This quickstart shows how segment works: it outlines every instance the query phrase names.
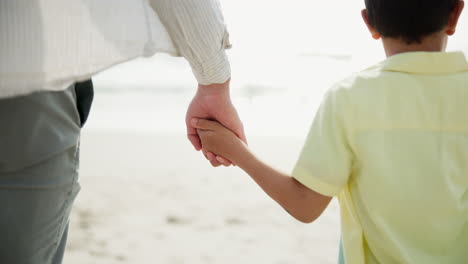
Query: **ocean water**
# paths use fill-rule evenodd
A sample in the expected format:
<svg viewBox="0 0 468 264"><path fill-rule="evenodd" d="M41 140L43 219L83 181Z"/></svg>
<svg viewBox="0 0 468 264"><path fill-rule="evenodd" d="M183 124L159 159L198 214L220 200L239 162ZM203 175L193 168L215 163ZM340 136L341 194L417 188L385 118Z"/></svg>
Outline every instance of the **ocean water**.
<svg viewBox="0 0 468 264"><path fill-rule="evenodd" d="M381 43L372 39L366 29L359 15L365 1L336 0L332 1L300 0L281 1L277 0L221 0L233 47L229 52L232 69L232 97L244 122L248 135L304 137L325 91L338 81L355 72L363 69L385 59ZM170 133L184 133L185 129L184 120L185 110L196 89L196 83L187 64L183 59L170 57L162 53L150 58L138 59L115 67L100 74L94 79L97 93L93 112L88 125L89 129L107 130L112 129L131 131L158 131ZM468 14L462 14L458 32L449 42L449 50L462 50L468 54Z"/></svg>

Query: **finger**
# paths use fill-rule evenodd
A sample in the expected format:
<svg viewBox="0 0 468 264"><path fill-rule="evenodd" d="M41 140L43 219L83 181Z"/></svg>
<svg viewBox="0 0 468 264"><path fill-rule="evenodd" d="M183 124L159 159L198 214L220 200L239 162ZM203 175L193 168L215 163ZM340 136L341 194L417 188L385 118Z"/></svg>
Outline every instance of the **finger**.
<svg viewBox="0 0 468 264"><path fill-rule="evenodd" d="M204 148L202 151L205 156L207 160L209 160L211 164L213 167L217 167L221 165L221 163L219 163L216 159L216 155L214 155L214 153L206 151Z"/></svg>
<svg viewBox="0 0 468 264"><path fill-rule="evenodd" d="M204 119L192 118L191 123L192 127L199 129L208 130L214 130L220 126L221 125L217 122Z"/></svg>
<svg viewBox="0 0 468 264"><path fill-rule="evenodd" d="M213 153L209 152L208 152L203 149L202 151L206 159L210 162L213 167L219 167L221 165L216 159L215 155Z"/></svg>
<svg viewBox="0 0 468 264"><path fill-rule="evenodd" d="M207 152L207 156L210 161L212 165L212 166L217 167L221 165L221 164L217 159L215 154L211 152Z"/></svg>
<svg viewBox="0 0 468 264"><path fill-rule="evenodd" d="M221 163L220 163L215 160L214 161L210 161L210 162L213 167L217 167L221 166Z"/></svg>
<svg viewBox="0 0 468 264"><path fill-rule="evenodd" d="M207 153L209 153L204 149L202 149L202 152L205 157L208 161L211 161L210 158L209 158Z"/></svg>
<svg viewBox="0 0 468 264"><path fill-rule="evenodd" d="M216 156L211 152L207 152L207 156L210 161L212 161L216 160Z"/></svg>
<svg viewBox="0 0 468 264"><path fill-rule="evenodd" d="M186 119L187 138L188 138L191 143L196 150L199 151L202 147L201 141L199 137L195 128L191 125L189 120Z"/></svg>
<svg viewBox="0 0 468 264"><path fill-rule="evenodd" d="M197 151L201 150L202 146L201 141L198 135L196 133L194 134L188 134L187 136L189 140L194 147Z"/></svg>
<svg viewBox="0 0 468 264"><path fill-rule="evenodd" d="M231 165L232 163L228 160L224 158L221 156L216 156L216 160L223 165L227 167Z"/></svg>

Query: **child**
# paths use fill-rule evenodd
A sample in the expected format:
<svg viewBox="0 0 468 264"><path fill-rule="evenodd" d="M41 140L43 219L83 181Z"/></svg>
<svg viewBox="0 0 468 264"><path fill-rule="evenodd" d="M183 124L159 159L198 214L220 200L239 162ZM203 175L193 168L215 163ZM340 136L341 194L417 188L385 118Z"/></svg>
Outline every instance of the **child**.
<svg viewBox="0 0 468 264"><path fill-rule="evenodd" d="M468 63L462 52L444 53L448 35L453 35L464 4L462 0L366 0L366 9L361 13L373 38L381 38L388 59L340 83L327 94L317 114L298 162L291 177L272 168L258 159L236 135L216 122L196 118L191 122L197 128L205 150L227 158L248 173L267 194L300 221L308 223L318 218L334 196L338 196L341 212L344 255L347 264L364 263L468 263Z"/></svg>

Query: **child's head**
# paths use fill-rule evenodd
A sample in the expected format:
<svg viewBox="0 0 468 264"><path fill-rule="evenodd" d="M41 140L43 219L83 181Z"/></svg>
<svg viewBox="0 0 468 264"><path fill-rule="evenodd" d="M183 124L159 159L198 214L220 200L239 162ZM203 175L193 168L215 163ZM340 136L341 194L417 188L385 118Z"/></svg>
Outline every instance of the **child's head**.
<svg viewBox="0 0 468 264"><path fill-rule="evenodd" d="M375 40L381 37L385 40L387 38L398 40L403 44L410 45L417 45L423 43L425 39L436 34L445 37L454 34L458 19L465 3L461 0L365 0L366 8L362 13L364 19Z"/></svg>

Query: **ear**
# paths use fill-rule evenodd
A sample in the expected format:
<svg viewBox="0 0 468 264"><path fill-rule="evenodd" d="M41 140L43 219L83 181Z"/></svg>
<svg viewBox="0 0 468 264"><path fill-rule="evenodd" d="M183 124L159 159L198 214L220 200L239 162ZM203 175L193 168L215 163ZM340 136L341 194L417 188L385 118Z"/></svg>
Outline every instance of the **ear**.
<svg viewBox="0 0 468 264"><path fill-rule="evenodd" d="M367 9L363 9L361 12L361 15L369 31L374 39L377 40L381 38L381 36L370 23L369 20L368 16Z"/></svg>
<svg viewBox="0 0 468 264"><path fill-rule="evenodd" d="M455 33L459 18L464 8L464 1L462 0L458 0L460 1L457 1L453 10L449 17L448 24L446 30L447 35L452 35Z"/></svg>

